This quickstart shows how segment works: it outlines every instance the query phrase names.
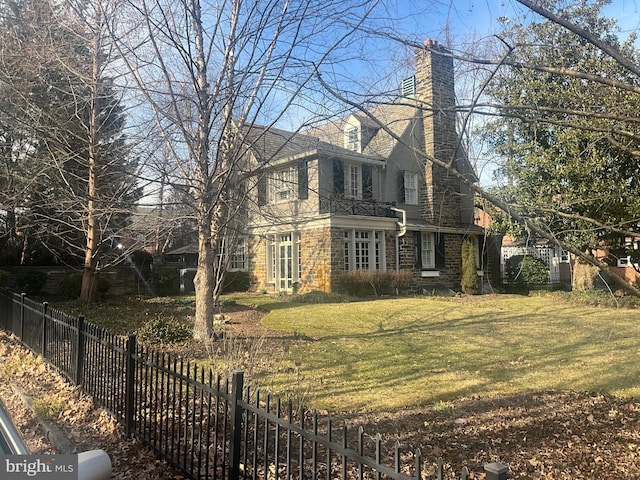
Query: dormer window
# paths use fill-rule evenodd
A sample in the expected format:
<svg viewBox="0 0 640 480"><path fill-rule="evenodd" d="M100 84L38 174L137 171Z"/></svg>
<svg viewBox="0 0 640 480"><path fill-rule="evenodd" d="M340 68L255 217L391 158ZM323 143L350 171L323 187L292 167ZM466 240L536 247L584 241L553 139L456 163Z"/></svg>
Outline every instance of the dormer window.
<svg viewBox="0 0 640 480"><path fill-rule="evenodd" d="M355 127L351 127L346 130L345 141L346 139L346 148L353 151L360 152L360 140L359 129Z"/></svg>

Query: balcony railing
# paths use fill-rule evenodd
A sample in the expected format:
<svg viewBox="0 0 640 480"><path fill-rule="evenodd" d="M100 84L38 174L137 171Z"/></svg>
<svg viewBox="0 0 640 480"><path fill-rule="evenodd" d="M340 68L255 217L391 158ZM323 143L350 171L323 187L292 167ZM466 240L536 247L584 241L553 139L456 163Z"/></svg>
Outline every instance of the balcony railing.
<svg viewBox="0 0 640 480"><path fill-rule="evenodd" d="M380 217L396 218L397 213L391 209L394 205L388 202L381 202L373 200L369 200L346 198L340 195L335 195L320 201L320 209L321 213L328 213L340 215L354 215Z"/></svg>

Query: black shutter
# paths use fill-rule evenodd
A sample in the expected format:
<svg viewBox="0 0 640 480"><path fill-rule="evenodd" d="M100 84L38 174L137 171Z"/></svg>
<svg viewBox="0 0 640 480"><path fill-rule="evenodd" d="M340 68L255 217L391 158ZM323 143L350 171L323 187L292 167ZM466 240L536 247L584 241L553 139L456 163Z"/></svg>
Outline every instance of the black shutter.
<svg viewBox="0 0 640 480"><path fill-rule="evenodd" d="M445 268L445 235L442 233L437 233L433 236L435 236L435 269L441 269Z"/></svg>
<svg viewBox="0 0 640 480"><path fill-rule="evenodd" d="M399 202L404 203L405 203L405 178L404 171L400 170L398 174L398 198Z"/></svg>
<svg viewBox="0 0 640 480"><path fill-rule="evenodd" d="M308 165L306 160L298 160L298 199L302 200L304 199L308 199Z"/></svg>
<svg viewBox="0 0 640 480"><path fill-rule="evenodd" d="M333 162L334 189L334 193L340 194L344 194L344 169L343 162L340 160L334 159Z"/></svg>
<svg viewBox="0 0 640 480"><path fill-rule="evenodd" d="M369 200L373 199L372 171L372 166L367 164L362 164L362 193L363 199Z"/></svg>
<svg viewBox="0 0 640 480"><path fill-rule="evenodd" d="M265 173L258 179L257 188L257 194L258 198L257 202L258 206L263 206L267 204L267 177Z"/></svg>
<svg viewBox="0 0 640 480"><path fill-rule="evenodd" d="M420 270L422 267L421 240L421 231L414 231L414 240L415 262L415 267Z"/></svg>

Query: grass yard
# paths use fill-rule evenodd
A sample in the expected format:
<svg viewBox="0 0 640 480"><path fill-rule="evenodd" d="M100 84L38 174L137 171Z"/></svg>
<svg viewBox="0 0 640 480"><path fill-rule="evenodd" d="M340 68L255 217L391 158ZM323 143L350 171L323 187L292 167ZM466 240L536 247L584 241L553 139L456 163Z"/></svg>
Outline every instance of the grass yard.
<svg viewBox="0 0 640 480"><path fill-rule="evenodd" d="M516 393L549 389L572 390L608 393L621 396L640 396L640 310L613 309L573 305L551 296L498 296L455 298L410 298L316 305L275 304L262 306L271 310L263 320L265 326L311 340L293 346L282 359L274 359L270 375L263 374L261 379L277 391L295 390L293 394L315 407L332 411L394 410L406 407L441 405L445 408L449 401L465 397Z"/></svg>
<svg viewBox="0 0 640 480"><path fill-rule="evenodd" d="M629 397L640 397L640 309L607 308L578 305L557 294L542 294L538 296L499 295L452 298L426 297L384 299L346 303L304 304L264 295L227 297L240 303L251 304L267 312L262 320L263 328L250 331L258 339L226 348L228 357L220 361L208 348L197 348L191 344L171 351L200 356L196 360L221 370L240 365L263 387L311 407L336 412L391 411L409 407L434 407L445 409L455 400L480 396L506 395L551 389L606 393ZM86 313L87 319L119 334L141 332L140 327L163 320L154 327L164 334L173 332L167 326L179 326L178 333L183 333L193 312L193 296L126 301L118 299L89 307L74 302L56 306L72 314ZM265 327L279 332L272 336L264 336ZM240 348L250 348L252 352L240 352Z"/></svg>

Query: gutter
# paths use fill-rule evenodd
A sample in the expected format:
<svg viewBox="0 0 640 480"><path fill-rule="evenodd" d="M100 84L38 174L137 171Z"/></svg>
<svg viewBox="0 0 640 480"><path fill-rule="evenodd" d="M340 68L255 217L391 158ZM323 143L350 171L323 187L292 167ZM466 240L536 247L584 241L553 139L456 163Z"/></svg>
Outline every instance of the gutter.
<svg viewBox="0 0 640 480"><path fill-rule="evenodd" d="M399 247L399 238L404 236L407 231L407 224L406 222L407 218L406 214L406 210L401 209L394 207L390 207L390 211L391 210L402 214L402 222L397 222L400 229L395 238L395 257L396 271L400 270L399 260L400 262Z"/></svg>

